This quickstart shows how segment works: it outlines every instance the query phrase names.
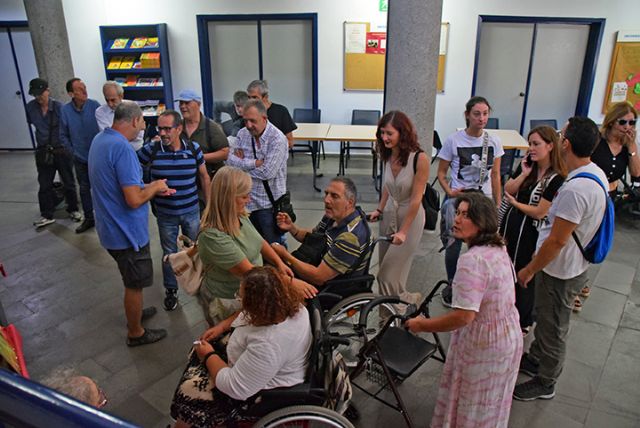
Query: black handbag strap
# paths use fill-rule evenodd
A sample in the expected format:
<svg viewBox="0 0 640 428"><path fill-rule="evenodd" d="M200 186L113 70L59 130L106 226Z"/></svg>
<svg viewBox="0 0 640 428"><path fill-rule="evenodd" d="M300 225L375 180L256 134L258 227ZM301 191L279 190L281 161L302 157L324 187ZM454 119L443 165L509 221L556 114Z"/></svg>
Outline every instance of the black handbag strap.
<svg viewBox="0 0 640 428"><path fill-rule="evenodd" d="M418 149L418 150L415 156L414 155L413 166L414 174L418 173L417 172L417 165L419 154L425 152L421 149ZM433 187L437 181L437 175L432 182L431 185L431 187Z"/></svg>
<svg viewBox="0 0 640 428"><path fill-rule="evenodd" d="M275 208L276 204L275 200L269 185L268 180L262 180L262 182L268 197L272 205L272 208ZM252 137L251 140L254 157L257 161L257 156L255 144L254 137Z"/></svg>

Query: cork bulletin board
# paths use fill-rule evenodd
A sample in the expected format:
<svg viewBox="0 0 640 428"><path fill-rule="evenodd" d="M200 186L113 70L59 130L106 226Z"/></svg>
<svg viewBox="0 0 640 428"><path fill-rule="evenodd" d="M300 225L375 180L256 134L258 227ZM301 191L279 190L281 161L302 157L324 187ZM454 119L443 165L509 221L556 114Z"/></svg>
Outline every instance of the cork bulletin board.
<svg viewBox="0 0 640 428"><path fill-rule="evenodd" d="M607 86L607 91L603 107L603 113L607 111L608 107L613 103L624 101L630 102L636 109L640 109L640 30L635 31L619 31L612 59Z"/></svg>
<svg viewBox="0 0 640 428"><path fill-rule="evenodd" d="M344 22L344 69L343 90L348 91L384 91L386 40L386 33L370 32L370 22ZM449 27L449 23L442 23L438 64L437 89L438 94L444 92L444 83Z"/></svg>

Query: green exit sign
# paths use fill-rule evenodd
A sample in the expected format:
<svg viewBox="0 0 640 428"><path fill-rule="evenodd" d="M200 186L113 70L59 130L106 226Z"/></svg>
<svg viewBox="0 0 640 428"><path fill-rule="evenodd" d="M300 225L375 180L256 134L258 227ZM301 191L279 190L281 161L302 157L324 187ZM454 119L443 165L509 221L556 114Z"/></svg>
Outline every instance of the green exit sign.
<svg viewBox="0 0 640 428"><path fill-rule="evenodd" d="M388 0L379 0L379 10L382 12L387 12L388 10Z"/></svg>

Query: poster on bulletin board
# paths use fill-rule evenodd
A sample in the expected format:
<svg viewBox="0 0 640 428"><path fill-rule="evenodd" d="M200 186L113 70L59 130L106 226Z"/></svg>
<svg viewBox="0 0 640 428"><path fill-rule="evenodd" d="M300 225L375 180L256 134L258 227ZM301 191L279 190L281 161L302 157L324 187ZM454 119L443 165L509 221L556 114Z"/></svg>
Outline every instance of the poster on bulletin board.
<svg viewBox="0 0 640 428"><path fill-rule="evenodd" d="M387 36L386 32L370 32L370 22L344 22L344 75L343 90L384 91L385 63ZM438 64L437 87L437 93L444 93L444 82L445 68L448 45L449 23L441 23L441 28Z"/></svg>
<svg viewBox="0 0 640 428"><path fill-rule="evenodd" d="M603 108L603 113L605 113L611 104L624 101L630 102L636 109L640 109L640 30L635 31L619 31L614 49L608 81L607 92Z"/></svg>

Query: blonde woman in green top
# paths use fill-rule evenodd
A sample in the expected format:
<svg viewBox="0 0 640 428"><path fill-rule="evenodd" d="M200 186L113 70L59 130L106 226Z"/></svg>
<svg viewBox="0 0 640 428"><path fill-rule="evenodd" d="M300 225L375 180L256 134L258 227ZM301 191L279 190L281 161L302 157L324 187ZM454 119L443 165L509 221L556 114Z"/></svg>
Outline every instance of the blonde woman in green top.
<svg viewBox="0 0 640 428"><path fill-rule="evenodd" d="M316 288L303 281L293 278L293 273L255 229L249 220L246 206L250 199L252 180L248 174L237 168L226 166L216 172L210 187L210 197L201 219L201 231L198 238L198 252L203 263L205 272L198 296L208 322L212 326L222 321L241 308L235 296L239 288L241 277L253 267L263 265L263 259L287 277L291 278L291 285L300 289L305 297L312 298L317 292Z"/></svg>

